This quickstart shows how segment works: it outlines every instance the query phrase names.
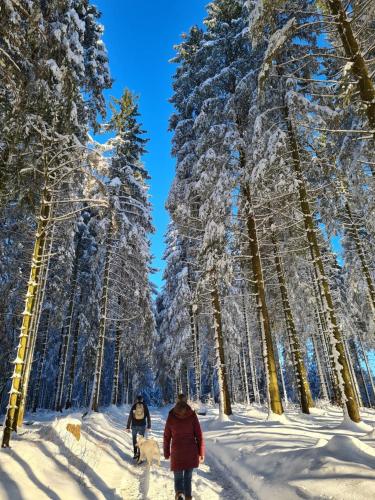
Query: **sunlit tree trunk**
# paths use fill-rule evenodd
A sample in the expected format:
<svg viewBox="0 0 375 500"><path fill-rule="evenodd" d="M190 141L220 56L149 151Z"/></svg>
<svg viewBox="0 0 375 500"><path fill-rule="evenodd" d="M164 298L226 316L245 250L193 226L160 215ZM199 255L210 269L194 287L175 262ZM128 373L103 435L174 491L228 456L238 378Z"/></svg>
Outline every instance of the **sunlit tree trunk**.
<svg viewBox="0 0 375 500"><path fill-rule="evenodd" d="M250 185L242 186L242 194L245 205L246 224L249 246L249 253L251 260L255 293L257 298L257 307L262 334L263 346L263 354L266 376L268 397L269 401L269 410L276 414L282 414L283 411L278 382L274 348L266 298L261 257L258 241L257 230L255 216L252 205Z"/></svg>
<svg viewBox="0 0 375 500"><path fill-rule="evenodd" d="M25 366L33 340L34 339L30 339L32 323L32 319L36 312L36 301L40 282L41 272L48 226L50 222L52 197L46 186L43 191L40 211L31 262L31 267L27 290L24 310L22 314L22 322L17 351L17 356L14 362L14 368L8 406L5 417L2 447L9 447L10 442L11 432L17 430L17 410L19 407L17 401L22 389L23 379L26 370L31 369L31 366ZM32 360L29 358L28 363L30 364Z"/></svg>
<svg viewBox="0 0 375 500"><path fill-rule="evenodd" d="M28 379L31 373L32 363L36 341L38 335L41 313L45 300L51 259L54 240L54 236L56 227L52 221L52 227L47 232L45 243L45 247L43 267L41 273L41 286L39 287L37 311L34 317L33 328L33 345L29 351L29 376L25 378L23 386L23 392L19 406L19 413L17 417L20 426L22 424L25 406L21 402L25 400L27 393ZM47 353L49 321L50 317L50 309L47 310L46 330L44 335L42 351L38 366L38 370L36 386L33 396L33 401L31 407L35 413L38 404L40 404L40 390L43 370ZM51 215L52 217L53 207L51 203Z"/></svg>
<svg viewBox="0 0 375 500"><path fill-rule="evenodd" d="M26 408L26 401L28 393L29 380L30 380L33 362L36 343L39 329L42 308L45 301L45 297L51 257L53 242L55 226L51 221L46 228L46 235L40 263L40 273L35 303L34 313L32 317L27 353L23 367L22 380L20 391L17 401L17 408L15 412L15 417L18 427L22 425ZM53 213L53 205L51 199L50 219Z"/></svg>
<svg viewBox="0 0 375 500"><path fill-rule="evenodd" d="M26 405L26 401L28 394L28 388L32 370L35 349L39 328L41 313L45 299L50 263L52 252L53 242L55 229L55 225L52 221L54 206L51 195L50 210L50 220L46 228L46 234L40 262L40 269L37 290L34 307L34 311L31 322L27 348L27 353L21 376L21 383L17 401L17 407L15 411L15 420L17 420L17 425L21 426L23 422Z"/></svg>

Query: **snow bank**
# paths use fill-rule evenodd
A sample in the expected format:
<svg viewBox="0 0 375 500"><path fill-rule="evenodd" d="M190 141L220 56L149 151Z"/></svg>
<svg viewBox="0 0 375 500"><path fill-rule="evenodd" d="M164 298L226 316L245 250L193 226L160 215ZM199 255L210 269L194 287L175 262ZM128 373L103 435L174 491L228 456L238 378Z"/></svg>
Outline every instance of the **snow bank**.
<svg viewBox="0 0 375 500"><path fill-rule="evenodd" d="M271 412L268 414L267 421L268 423L274 422L278 423L287 424L291 423L285 413L279 415L275 413Z"/></svg>
<svg viewBox="0 0 375 500"><path fill-rule="evenodd" d="M352 436L334 435L328 442L324 448L325 448L326 455L332 454L337 459L350 462L357 461L359 457L361 463L362 460L370 466L370 467L375 468L375 448L372 447L364 443L357 438Z"/></svg>
<svg viewBox="0 0 375 500"><path fill-rule="evenodd" d="M372 439L375 440L375 428L371 428L373 429L371 431L367 433L365 437L368 439Z"/></svg>
<svg viewBox="0 0 375 500"><path fill-rule="evenodd" d="M338 430L342 430L351 432L362 433L367 433L372 431L373 427L363 422L356 423L350 420L351 419L347 419L343 418L345 419L336 427L334 427Z"/></svg>
<svg viewBox="0 0 375 500"><path fill-rule="evenodd" d="M363 500L375 497L375 451L370 442L363 442L358 434L369 428L367 424L349 425L345 422L339 423L339 413L333 408L323 411L317 411L315 415L304 416L292 414L281 416L271 414L266 420L263 408L244 410L241 415L236 415L229 423L221 423L207 419L205 424L207 447L207 457L212 456L214 461L236 481L258 498L265 499L276 497L280 500L290 500L296 498L330 498L339 500L350 499ZM365 437L370 441L375 435L374 431Z"/></svg>

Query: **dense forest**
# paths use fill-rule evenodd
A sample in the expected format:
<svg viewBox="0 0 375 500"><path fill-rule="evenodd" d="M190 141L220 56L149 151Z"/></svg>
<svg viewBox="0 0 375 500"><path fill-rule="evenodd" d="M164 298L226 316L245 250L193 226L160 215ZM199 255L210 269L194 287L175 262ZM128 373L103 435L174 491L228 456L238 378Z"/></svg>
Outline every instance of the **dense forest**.
<svg viewBox="0 0 375 500"><path fill-rule="evenodd" d="M175 111L170 121L177 172L166 204L172 218L166 238L165 286L157 300L158 354L164 361L158 376L164 392L169 384L196 397L219 396L222 415L231 415L233 402L267 402L273 413L280 414L289 403L299 404L305 414L319 398L343 406L346 417L356 422L360 421L359 407L375 405L374 381L369 358L373 355L375 316L374 257L374 175L375 87L374 2L364 1L242 1L220 0L209 3L203 29L194 25L176 48L173 104Z"/></svg>
<svg viewBox="0 0 375 500"><path fill-rule="evenodd" d="M374 407L375 291L374 256L375 233L374 200L375 150L375 6L373 1L311 0L215 0L207 5L207 17L189 30L176 47L170 127L176 172L166 205L170 215L165 254L164 286L158 293L152 281L150 178L142 160L147 146L147 134L143 129L136 96L128 90L107 103L103 92L112 85L99 10L88 0L5 0L0 7L0 410L5 416L3 446L9 446L10 435L22 423L25 410L84 408L95 411L103 407L128 403L140 392L155 406L171 402L179 391L207 405L219 403L221 418L231 415L235 403L267 404L270 412L280 415L288 405L299 405L304 414L323 399L343 408L345 417L359 423L361 406Z"/></svg>
<svg viewBox="0 0 375 500"><path fill-rule="evenodd" d="M148 234L153 231L148 190L148 174L141 161L147 140L140 123L136 97L128 91L110 103L110 116L107 120L103 91L111 86L107 53L102 38L103 27L99 23L99 12L88 0L55 2L4 2L1 7L0 47L1 61L1 129L0 133L1 179L1 326L0 401L3 412L7 408L3 444L8 445L10 432L22 424L24 409L50 408L60 411L64 408L84 406L97 410L100 405L116 404L128 400L132 393L152 381L150 357L154 326L149 275L151 260ZM111 138L101 141L100 133Z"/></svg>

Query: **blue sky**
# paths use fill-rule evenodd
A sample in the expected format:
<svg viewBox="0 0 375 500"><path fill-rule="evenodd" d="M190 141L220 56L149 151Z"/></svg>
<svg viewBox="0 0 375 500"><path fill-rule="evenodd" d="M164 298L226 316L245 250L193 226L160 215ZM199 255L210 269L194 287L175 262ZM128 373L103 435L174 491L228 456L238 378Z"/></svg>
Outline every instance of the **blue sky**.
<svg viewBox="0 0 375 500"><path fill-rule="evenodd" d="M141 119L150 139L147 149L148 153L144 159L151 178L151 190L153 209L153 217L156 233L152 238L152 250L155 257L154 266L161 270L153 277L153 281L160 287L163 264L162 257L164 246L163 240L168 221L168 215L163 208L174 173L174 162L170 154L170 146L171 135L167 132L169 115L173 112L168 100L172 93L171 83L176 66L167 62L174 54L173 45L179 42L181 33L188 31L193 24L200 24L205 16L205 7L209 0L145 0L141 1L127 0L96 0L96 4L102 13L101 21L105 28L104 38L109 54L111 73L115 81L112 89L106 95L120 97L125 86L140 96Z"/></svg>

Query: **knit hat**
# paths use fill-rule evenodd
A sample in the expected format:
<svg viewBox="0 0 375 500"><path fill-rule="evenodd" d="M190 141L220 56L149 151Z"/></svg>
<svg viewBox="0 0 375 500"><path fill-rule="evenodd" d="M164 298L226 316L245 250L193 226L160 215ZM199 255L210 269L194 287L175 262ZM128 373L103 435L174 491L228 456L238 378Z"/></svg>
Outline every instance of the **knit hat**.
<svg viewBox="0 0 375 500"><path fill-rule="evenodd" d="M177 398L177 402L180 403L187 403L187 398L185 394L181 393L180 393Z"/></svg>

